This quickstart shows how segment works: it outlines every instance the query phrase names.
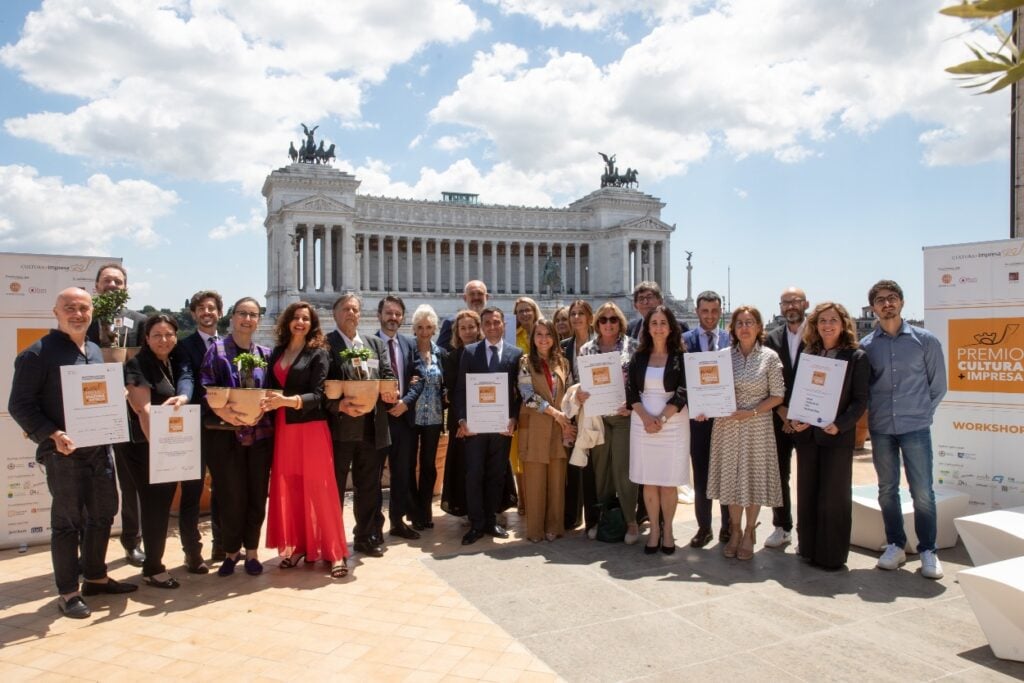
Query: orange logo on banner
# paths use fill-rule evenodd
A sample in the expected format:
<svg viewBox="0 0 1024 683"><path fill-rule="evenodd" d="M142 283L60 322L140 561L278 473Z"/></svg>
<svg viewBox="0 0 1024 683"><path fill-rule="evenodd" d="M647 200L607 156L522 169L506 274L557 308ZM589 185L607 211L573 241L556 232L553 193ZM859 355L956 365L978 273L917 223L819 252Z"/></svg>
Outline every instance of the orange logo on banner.
<svg viewBox="0 0 1024 683"><path fill-rule="evenodd" d="M1024 393L1024 318L951 319L948 323L949 353L949 390L954 391L1009 393Z"/></svg>
<svg viewBox="0 0 1024 683"><path fill-rule="evenodd" d="M700 385L717 385L720 383L718 367L717 365L706 365L699 368Z"/></svg>

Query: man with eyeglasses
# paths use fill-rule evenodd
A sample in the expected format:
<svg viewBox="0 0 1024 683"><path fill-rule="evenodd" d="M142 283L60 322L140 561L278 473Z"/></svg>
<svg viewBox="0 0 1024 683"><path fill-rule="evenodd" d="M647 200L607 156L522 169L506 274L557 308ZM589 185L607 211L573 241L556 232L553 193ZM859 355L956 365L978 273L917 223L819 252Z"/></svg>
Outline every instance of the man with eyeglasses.
<svg viewBox="0 0 1024 683"><path fill-rule="evenodd" d="M626 334L634 339L638 340L642 329L643 321L647 314L663 302L663 297L659 283L652 281L642 281L635 286L632 296L634 308L639 317L629 322L627 327Z"/></svg>
<svg viewBox="0 0 1024 683"><path fill-rule="evenodd" d="M803 290L789 286L780 297L780 311L786 322L766 335L765 346L775 351L782 361L785 392L783 403L776 408L773 414L773 420L782 493L783 505L773 509L773 531L764 541L765 547L773 548L782 546L791 542L793 523L791 507L790 479L792 455L795 444L793 437L795 433L786 419L799 359L804 347L803 337L806 314L809 303Z"/></svg>
<svg viewBox="0 0 1024 683"><path fill-rule="evenodd" d="M466 308L480 314L488 304L488 292L486 284L480 280L471 280L464 285L463 300ZM438 334L437 345L447 352L451 349L450 345L453 333L453 324L455 315L444 318Z"/></svg>
<svg viewBox="0 0 1024 683"><path fill-rule="evenodd" d="M932 449L930 429L934 413L947 389L943 351L937 338L925 329L910 325L901 317L904 300L902 288L893 280L879 280L869 291L868 298L878 322L876 328L861 340L861 347L867 354L871 367L868 413L874 465L878 479L879 497L887 544L876 565L878 569L893 570L906 563L905 546L907 542L899 493L901 452L913 504L915 529L918 539L917 549L921 557L921 573L925 578L940 579L944 574L935 547L937 529L935 500L932 479Z"/></svg>

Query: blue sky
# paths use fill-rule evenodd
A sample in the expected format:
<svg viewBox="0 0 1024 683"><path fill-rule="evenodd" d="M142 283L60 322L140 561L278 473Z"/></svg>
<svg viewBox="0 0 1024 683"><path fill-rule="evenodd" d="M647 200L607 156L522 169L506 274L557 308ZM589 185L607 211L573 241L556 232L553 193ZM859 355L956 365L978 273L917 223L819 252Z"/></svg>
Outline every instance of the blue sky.
<svg viewBox="0 0 1024 683"><path fill-rule="evenodd" d="M196 289L214 287L229 299L265 293L265 243L260 185L270 171L287 163L287 143L301 139L300 122L320 126L317 134L338 145L338 167L360 177L364 193L437 200L442 190L477 192L484 202L563 206L597 188L602 167L597 151L617 154L620 167L640 168L640 189L665 201L662 219L678 227L672 238L673 295L685 296L684 250L694 251L694 289L731 290L732 301L776 313L778 293L789 284L803 286L812 302L833 298L859 311L871 282L886 276L902 282L909 316L923 314L922 246L1005 238L1009 231L1009 134L1006 95L972 97L941 71L968 56L962 42L987 39L936 13L943 1L811 0L650 0L625 3L608 0L377 0L278 2L271 0L59 0L44 3L6 0L0 8L0 250L122 256L129 269L132 304L177 307Z"/></svg>

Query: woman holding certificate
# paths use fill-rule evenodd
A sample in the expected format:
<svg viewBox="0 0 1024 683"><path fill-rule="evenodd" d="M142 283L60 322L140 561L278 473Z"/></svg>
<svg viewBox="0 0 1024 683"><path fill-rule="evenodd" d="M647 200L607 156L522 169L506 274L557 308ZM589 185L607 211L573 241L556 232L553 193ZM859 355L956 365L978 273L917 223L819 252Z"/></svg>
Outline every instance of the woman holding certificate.
<svg viewBox="0 0 1024 683"><path fill-rule="evenodd" d="M557 333L552 321L541 319L534 324L531 334L529 354L521 359L518 384L523 401L519 416L519 456L524 468L524 482L530 504L527 513L527 537L532 542L539 542L543 536L549 543L564 534L565 479L567 454L563 444L566 438L571 437L573 429L570 419L560 410L569 380L568 367L557 339Z"/></svg>
<svg viewBox="0 0 1024 683"><path fill-rule="evenodd" d="M845 565L848 556L852 519L851 483L856 423L867 407L870 373L870 366L865 352L859 349L853 321L846 309L838 303L826 302L817 305L807 319L804 335L805 353L847 362L836 415L833 421L821 428L793 420L789 424L797 433L795 438L798 458L797 524L799 536L799 554L812 564L827 569L838 569Z"/></svg>
<svg viewBox="0 0 1024 683"><path fill-rule="evenodd" d="M604 442L590 450L591 463L594 469L596 497L599 504L604 504L617 495L627 526L624 542L635 545L640 535L636 515L638 488L629 478L630 411L628 405L624 399L616 414L603 417L604 429ZM618 353L624 379L631 358L637 347L637 342L626 334L627 321L620 308L614 302L606 302L597 309L594 324L596 337L581 348L579 356ZM585 406L589 393L578 389L576 398ZM596 525L588 531L588 537L595 538L597 530Z"/></svg>
<svg viewBox="0 0 1024 683"><path fill-rule="evenodd" d="M146 557L143 567L144 582L149 586L165 589L179 588L179 582L167 572L162 560L165 548L170 510L178 482L150 483L150 410L153 405L172 405L178 407L188 404L192 392L193 380L188 362L175 351L178 327L174 317L164 314L157 314L147 319L141 329L142 348L139 353L125 364L125 384L131 409L132 440L127 451L127 461L134 479L138 485L141 510L141 528Z"/></svg>
<svg viewBox="0 0 1024 683"><path fill-rule="evenodd" d="M629 480L643 485L643 496L650 519L650 535L644 550L646 554L655 554L659 549L665 554L674 554L675 544L672 525L677 505L677 487L689 483L689 423L681 328L670 308L659 304L645 318L638 347L629 364L626 385L627 401L632 407L630 438Z"/></svg>
<svg viewBox="0 0 1024 683"><path fill-rule="evenodd" d="M221 408L209 408L222 421L212 427L215 441L209 455L208 464L218 500L220 526L226 558L218 569L218 576L231 576L241 558L241 548L245 548L244 569L250 575L260 575L264 569L257 556L261 532L265 516L270 466L273 453L273 422L262 412L253 418L248 414L242 415L229 403ZM238 356L242 356L249 366L245 384L259 388L266 387L266 360L270 355L270 349L255 343L253 337L258 328L261 315L259 302L251 297L243 297L232 307L230 335L214 342L206 354L201 371L201 381L204 387L243 387Z"/></svg>
<svg viewBox="0 0 1024 683"><path fill-rule="evenodd" d="M783 402L785 390L781 361L775 352L761 345L764 337L761 314L753 306L741 306L734 310L730 321L731 350L737 410L730 416L716 418L712 430L710 463L707 496L729 506L731 536L723 551L724 556L747 560L753 557L757 519L761 506L777 507L783 503L772 419L772 410ZM745 512L746 526L741 529L741 521ZM694 419L702 421L705 415L699 415Z"/></svg>
<svg viewBox="0 0 1024 683"><path fill-rule="evenodd" d="M321 329L317 314L310 304L300 301L289 305L278 318L275 331L277 344L269 360L268 392L262 403L265 410L276 410L273 461L271 472L266 545L271 548L276 548L283 557L279 566L283 569L295 568L303 557L308 564L322 559L331 565L331 577L342 578L349 573L346 560L348 553L334 468L332 442L324 406L324 386L330 363L327 341Z"/></svg>

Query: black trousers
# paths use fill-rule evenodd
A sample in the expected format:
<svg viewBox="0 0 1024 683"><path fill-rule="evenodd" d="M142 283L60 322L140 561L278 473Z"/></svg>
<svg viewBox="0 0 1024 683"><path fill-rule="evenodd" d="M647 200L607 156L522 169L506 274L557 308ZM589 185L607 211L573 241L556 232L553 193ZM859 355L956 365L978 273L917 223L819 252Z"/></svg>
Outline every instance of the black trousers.
<svg viewBox="0 0 1024 683"><path fill-rule="evenodd" d="M472 529L479 531L494 526L497 512L501 503L506 474L509 470L509 454L512 438L495 434L483 434L467 437L465 446L466 466L466 499L468 516Z"/></svg>
<svg viewBox="0 0 1024 683"><path fill-rule="evenodd" d="M713 419L700 422L690 419L690 453L693 472L693 480L695 515L700 530L712 531L712 500L707 497L707 486L710 462L711 436L713 424ZM721 529L728 529L730 524L730 517L727 505L720 505L721 523Z"/></svg>
<svg viewBox="0 0 1024 683"><path fill-rule="evenodd" d="M69 594L79 591L79 572L88 580L101 580L108 574L105 560L111 526L118 504L112 457L105 446L77 448L69 457L52 450L44 454L42 464L45 471L47 485L52 497L50 521L51 527L51 555L56 586L59 594Z"/></svg>
<svg viewBox="0 0 1024 683"><path fill-rule="evenodd" d="M773 526L782 528L788 532L793 530L793 520L791 510L791 501L790 480L792 455L795 445L791 435L784 433L781 428L781 420L774 414L773 421L775 428L775 436L783 503L781 507L773 508Z"/></svg>
<svg viewBox="0 0 1024 683"><path fill-rule="evenodd" d="M125 460L126 454L130 447L130 443L119 443L113 445L115 467L118 485L121 497L120 507L121 519L121 530L120 541L123 547L128 550L138 547L141 539L140 533L141 529L139 493L137 485L132 475L131 468Z"/></svg>
<svg viewBox="0 0 1024 683"><path fill-rule="evenodd" d="M198 527L199 523L201 498L205 484L204 477L198 479L181 482L181 495L179 501L179 533L183 552L188 556L202 556L201 534ZM213 430L203 428L201 432L201 474L205 475L207 467L207 455L213 446ZM211 494L211 527L214 546L220 546L220 531L215 497Z"/></svg>
<svg viewBox="0 0 1024 683"><path fill-rule="evenodd" d="M824 568L833 569L843 566L847 562L852 522L852 505L851 494L853 449L849 447L830 448L812 442L797 444L797 527L799 535L799 552L802 557Z"/></svg>
<svg viewBox="0 0 1024 683"><path fill-rule="evenodd" d="M388 459L390 478L389 510L388 514L391 526L401 526L404 515L411 515L413 510L413 496L416 458L417 452L417 433L415 427L409 425L405 416L397 418L389 415L388 419L391 438L391 445L388 450Z"/></svg>
<svg viewBox="0 0 1024 683"><path fill-rule="evenodd" d="M413 520L422 524L432 521L432 506L434 490L437 478L437 450L441 433L442 425L436 425L417 426L415 431L418 444L417 450L419 467L418 480L413 479L412 505L408 513ZM417 462L413 461L413 471Z"/></svg>
<svg viewBox="0 0 1024 683"><path fill-rule="evenodd" d="M213 430L213 446L209 454L208 462L219 503L219 517L224 551L229 554L237 552L242 548L254 550L259 547L260 535L266 512L270 468L273 451L273 438L262 439L249 446L242 445L232 430Z"/></svg>
<svg viewBox="0 0 1024 683"><path fill-rule="evenodd" d="M166 571L163 561L166 544L171 505L178 485L177 482L153 484L149 482L149 443L129 443L123 454L124 461L139 491L141 516L141 528L146 558L143 567L143 576L152 576Z"/></svg>
<svg viewBox="0 0 1024 683"><path fill-rule="evenodd" d="M355 525L353 535L354 542L366 542L372 539L383 543L383 524L381 478L383 461L387 450L377 450L373 441L362 441L333 441L335 474L340 498L343 507L348 474L351 469L353 482Z"/></svg>

